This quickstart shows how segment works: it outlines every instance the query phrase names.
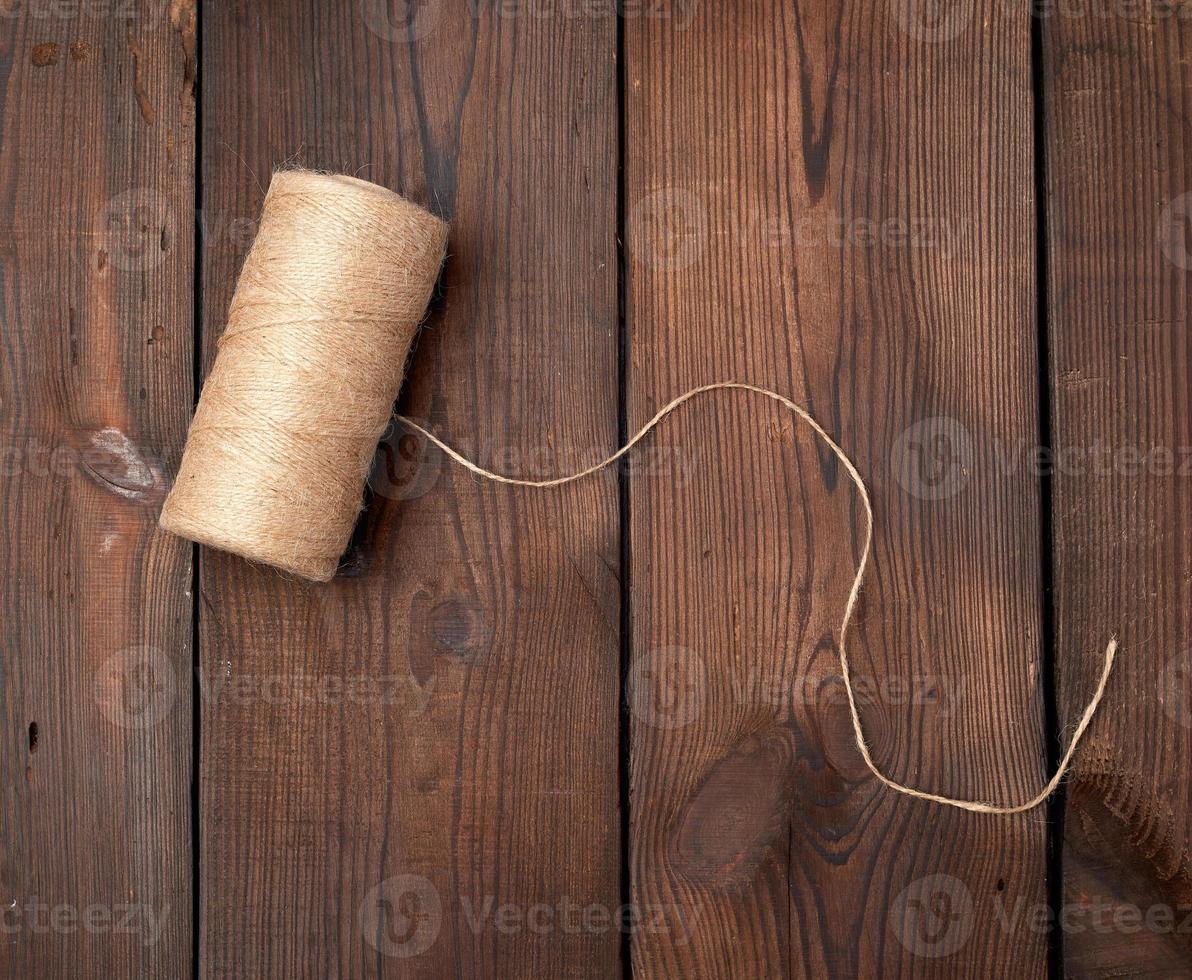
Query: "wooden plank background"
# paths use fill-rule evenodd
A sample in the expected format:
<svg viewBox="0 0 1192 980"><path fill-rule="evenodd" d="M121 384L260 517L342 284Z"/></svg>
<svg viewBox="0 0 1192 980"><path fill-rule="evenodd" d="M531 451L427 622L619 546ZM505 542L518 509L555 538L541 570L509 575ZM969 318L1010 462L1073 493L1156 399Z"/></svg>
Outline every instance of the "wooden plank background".
<svg viewBox="0 0 1192 980"><path fill-rule="evenodd" d="M186 4L127 3L120 19L89 10L9 13L0 23L0 332L4 337L0 407L4 436L0 701L3 705L3 747L0 751L0 905L5 909L0 974L11 977L176 977L188 975L191 959L191 546L156 530L156 514L180 455L192 400L194 18Z"/></svg>
<svg viewBox="0 0 1192 980"><path fill-rule="evenodd" d="M911 3L765 3L537 4L481 0L78 4L0 1L0 416L5 424L0 869L0 973L7 976L424 977L1184 976L1191 970L1187 755L1191 747L1189 415L1189 19L1176 6L1116 11ZM741 393L701 400L664 425L629 466L547 494L478 483L397 426L380 445L359 527L336 581L316 587L159 534L154 525L273 167L342 169L390 186L452 221L450 255L399 406L493 468L539 477L589 464L686 387L725 377L773 386L808 405L867 475L877 514L874 558L851 646L867 734L885 771L922 789L1007 803L1033 795L1089 694L1109 632L1122 635L1121 668L1067 790L1045 809L1011 818L968 815L891 795L858 758L838 674L836 632L860 545L855 494L827 453L778 408ZM1040 439L1058 462L1040 477Z"/></svg>
<svg viewBox="0 0 1192 980"><path fill-rule="evenodd" d="M719 378L743 378L793 394L834 433L869 479L877 520L873 564L853 645L854 669L869 692L862 714L876 757L889 773L919 787L972 798L1017 801L1033 795L1041 778L1038 492L1032 477L995 466L995 442L1031 443L1037 428L1029 17L1001 6L985 27L947 40L917 34L896 5L699 5L689 18L626 22L631 424L641 421L677 392ZM694 942L645 935L634 946L634 976L1042 976L1047 942L1020 922L1000 925L1000 900L1045 903L1045 828L1036 814L997 820L894 797L867 773L854 746L833 641L858 556L860 523L851 486L826 452L781 409L739 398L697 408L666 433L699 460L678 493L649 485L633 489L633 655L679 673L686 711L672 726L648 717L633 725L632 866L635 897L678 906L699 925ZM961 916L954 930L921 919L926 915Z"/></svg>
<svg viewBox="0 0 1192 980"><path fill-rule="evenodd" d="M1189 284L1192 280L1192 19L1185 8L1156 8L1137 18L1052 18L1043 25L1050 216L1052 376L1056 448L1077 450L1057 457L1055 480L1057 637L1061 717L1073 718L1097 677L1099 652L1111 632L1120 633L1124 660L1113 685L1112 709L1080 756L1068 790L1063 829L1064 902L1075 926L1063 936L1066 972L1072 977L1188 975L1192 958L1192 782L1187 763L1192 747L1192 348L1189 331Z"/></svg>
<svg viewBox="0 0 1192 980"><path fill-rule="evenodd" d="M620 896L617 791L619 537L614 475L546 495L482 484L396 433L386 445L347 567L329 587L316 587L209 552L202 562L201 661L223 693L203 701L201 972L202 976L590 976L614 973L620 945L616 929L571 932L496 919L498 909L569 903L615 908ZM617 434L615 20L472 16L462 1L428 7L407 21L387 4L210 3L204 9L203 209L214 216L253 217L271 167L283 161L354 173L393 187L451 220L453 229L442 294L421 340L402 406L491 462L553 469L613 448ZM243 250L214 241L204 248L204 349L212 356ZM376 695L301 695L310 678L347 691L361 680L381 679ZM280 674L282 695L265 700L264 681Z"/></svg>

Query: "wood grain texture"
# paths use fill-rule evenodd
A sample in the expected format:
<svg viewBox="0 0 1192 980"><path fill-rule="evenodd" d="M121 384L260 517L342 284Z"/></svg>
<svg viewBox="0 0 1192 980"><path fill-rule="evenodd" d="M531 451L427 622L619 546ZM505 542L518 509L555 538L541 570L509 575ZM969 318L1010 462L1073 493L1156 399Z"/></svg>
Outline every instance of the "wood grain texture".
<svg viewBox="0 0 1192 980"><path fill-rule="evenodd" d="M0 687L2 714L0 833L0 974L9 977L186 977L191 973L190 808L191 548L156 531L155 520L169 469L179 458L192 396L194 20L188 4L123 3L119 17L90 5L0 5L0 394L4 462L0 485L3 510Z"/></svg>
<svg viewBox="0 0 1192 980"><path fill-rule="evenodd" d="M618 526L615 477L610 473L556 493L538 493L480 484L398 431L381 449L365 514L341 575L328 586L310 586L211 552L202 557L201 658L209 687L202 716L202 975L213 977L529 976L615 976L620 944L614 924L577 920L573 905L614 909L618 901L617 736L618 702ZM453 222L442 294L418 345L401 406L489 464L517 471L554 471L605 452L616 443L617 403L615 23L611 17L511 16L488 4L457 3L318 2L208 3L204 9L203 209L221 229L256 216L270 169L288 162L358 174L398 190ZM210 359L249 234L205 242L203 345Z"/></svg>
<svg viewBox="0 0 1192 980"><path fill-rule="evenodd" d="M669 16L628 19L625 26L630 429L687 386L727 377L775 387L807 405L854 458L873 491L877 523L874 557L852 649L866 728L878 761L892 776L941 793L997 801L1023 801L1042 781L1039 486L1029 465L1015 466L1036 440L1037 401L1029 22L1026 11L994 4L981 20L959 8L938 22L916 22L914 4L675 4ZM834 638L857 556L861 520L845 475L782 411L735 395L670 422L660 437L682 465L678 485L632 478L631 855L633 898L683 926L634 936L634 977L1043 976L1047 938L1028 919L1045 901L1045 830L1040 813L1002 819L971 815L893 796L869 776L856 752L839 681Z"/></svg>
<svg viewBox="0 0 1192 980"><path fill-rule="evenodd" d="M1069 784L1063 841L1064 901L1071 922L1063 937L1065 974L1074 977L1167 977L1187 975L1192 958L1192 866L1189 859L1192 800L1192 522L1192 345L1188 290L1192 279L1192 21L1186 8L1155 5L1126 16L1050 18L1043 24L1049 200L1050 322L1056 466L1054 477L1058 686L1063 715L1069 718L1097 677L1097 652L1114 631L1121 637L1120 664Z"/></svg>

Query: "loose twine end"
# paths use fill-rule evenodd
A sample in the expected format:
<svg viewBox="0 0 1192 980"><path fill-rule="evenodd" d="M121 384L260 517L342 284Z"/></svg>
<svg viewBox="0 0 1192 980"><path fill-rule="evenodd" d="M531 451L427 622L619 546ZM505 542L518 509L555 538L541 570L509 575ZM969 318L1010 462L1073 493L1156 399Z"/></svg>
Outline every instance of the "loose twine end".
<svg viewBox="0 0 1192 980"><path fill-rule="evenodd" d="M724 381L704 385L688 390L665 405L622 447L605 459L577 472L546 480L529 480L506 476L486 469L466 458L424 427L403 416L398 417L405 425L421 434L454 461L479 477L502 484L535 488L555 487L581 479L610 465L625 455L667 416L683 404L702 394L720 390L739 390L762 395L780 404L804 422L834 454L845 469L857 490L867 518L863 547L839 628L838 656L849 708L855 743L867 768L885 786L903 795L975 813L1006 815L1028 811L1038 806L1051 795L1067 773L1076 750L1102 700L1118 649L1117 637L1111 637L1105 651L1103 668L1096 688L1081 717L1065 752L1054 774L1040 792L1025 803L1014 805L1000 805L939 795L911 787L886 775L873 760L864 732L852 684L846 639L870 556L874 522L873 510L866 484L850 458L806 409L775 391L743 382Z"/></svg>

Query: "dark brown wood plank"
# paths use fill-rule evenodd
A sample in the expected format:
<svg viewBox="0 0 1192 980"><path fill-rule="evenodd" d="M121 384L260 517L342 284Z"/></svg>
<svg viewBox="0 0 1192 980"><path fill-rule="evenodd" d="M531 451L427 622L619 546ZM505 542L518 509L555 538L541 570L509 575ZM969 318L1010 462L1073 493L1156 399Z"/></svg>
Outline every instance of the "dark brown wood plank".
<svg viewBox="0 0 1192 980"><path fill-rule="evenodd" d="M342 574L328 586L306 585L212 552L202 559L201 660L211 687L202 707L202 974L213 977L332 976L615 976L620 945L614 925L584 927L566 905L614 908L618 901L617 780L619 537L614 475L546 495L481 484L398 432L381 452L368 508ZM411 20L382 1L211 3L205 6L203 210L226 229L257 215L270 168L289 161L363 176L392 187L452 220L444 294L418 346L402 407L493 465L542 473L595 457L615 445L617 420L615 23L612 18L524 17L464 1L413 6ZM204 346L210 359L247 242L231 235L208 239L204 253ZM324 684L328 692L304 696L302 684Z"/></svg>
<svg viewBox="0 0 1192 980"><path fill-rule="evenodd" d="M129 2L115 15L104 5L0 4L0 332L3 342L0 418L5 459L0 484L3 509L0 690L3 718L0 820L0 975L8 977L185 977L191 974L190 803L191 547L156 531L156 512L180 452L192 400L193 282L194 14L191 5Z"/></svg>
<svg viewBox="0 0 1192 980"><path fill-rule="evenodd" d="M1192 753L1192 345L1188 289L1192 279L1192 23L1186 6L1155 4L1105 17L1052 17L1044 20L1052 367L1055 445L1057 680L1063 717L1072 717L1098 676L1100 651L1112 631L1121 635L1118 669L1069 782L1063 841L1064 899L1070 925L1063 937L1065 974L1074 977L1167 977L1187 975L1192 956L1191 780L1187 762Z"/></svg>
<svg viewBox="0 0 1192 980"><path fill-rule="evenodd" d="M627 241L630 257L630 428L688 386L728 377L774 387L807 404L867 475L877 514L874 559L852 648L865 725L879 762L890 775L935 792L1012 803L1030 798L1044 778L1040 687L1039 490L1032 469L1002 463L1034 444L1037 422L1030 50L1027 9L993 4L979 21L959 9L935 22L914 20L916 4L675 4L670 16L626 20ZM867 773L854 746L833 643L859 548L861 517L845 475L789 416L760 400L732 394L669 423L659 439L683 465L681 483L631 478L633 598L631 820L633 896L688 926L634 937L634 977L924 976L1043 976L1047 941L1027 914L1046 900L1043 816L983 817L894 796Z"/></svg>

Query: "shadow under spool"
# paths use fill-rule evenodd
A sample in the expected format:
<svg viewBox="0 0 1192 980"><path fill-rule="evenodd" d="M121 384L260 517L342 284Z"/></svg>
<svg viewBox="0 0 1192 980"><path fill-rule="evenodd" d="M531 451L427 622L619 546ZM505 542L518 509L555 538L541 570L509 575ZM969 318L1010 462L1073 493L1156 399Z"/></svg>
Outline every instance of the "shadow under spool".
<svg viewBox="0 0 1192 980"><path fill-rule="evenodd" d="M389 420L412 339L423 316L445 252L448 225L388 189L349 176L287 171L274 174L263 207L259 231L242 269L214 365L206 381L188 435L181 466L160 516L160 526L173 534L317 581L332 579L358 516L364 483L377 444Z"/></svg>

